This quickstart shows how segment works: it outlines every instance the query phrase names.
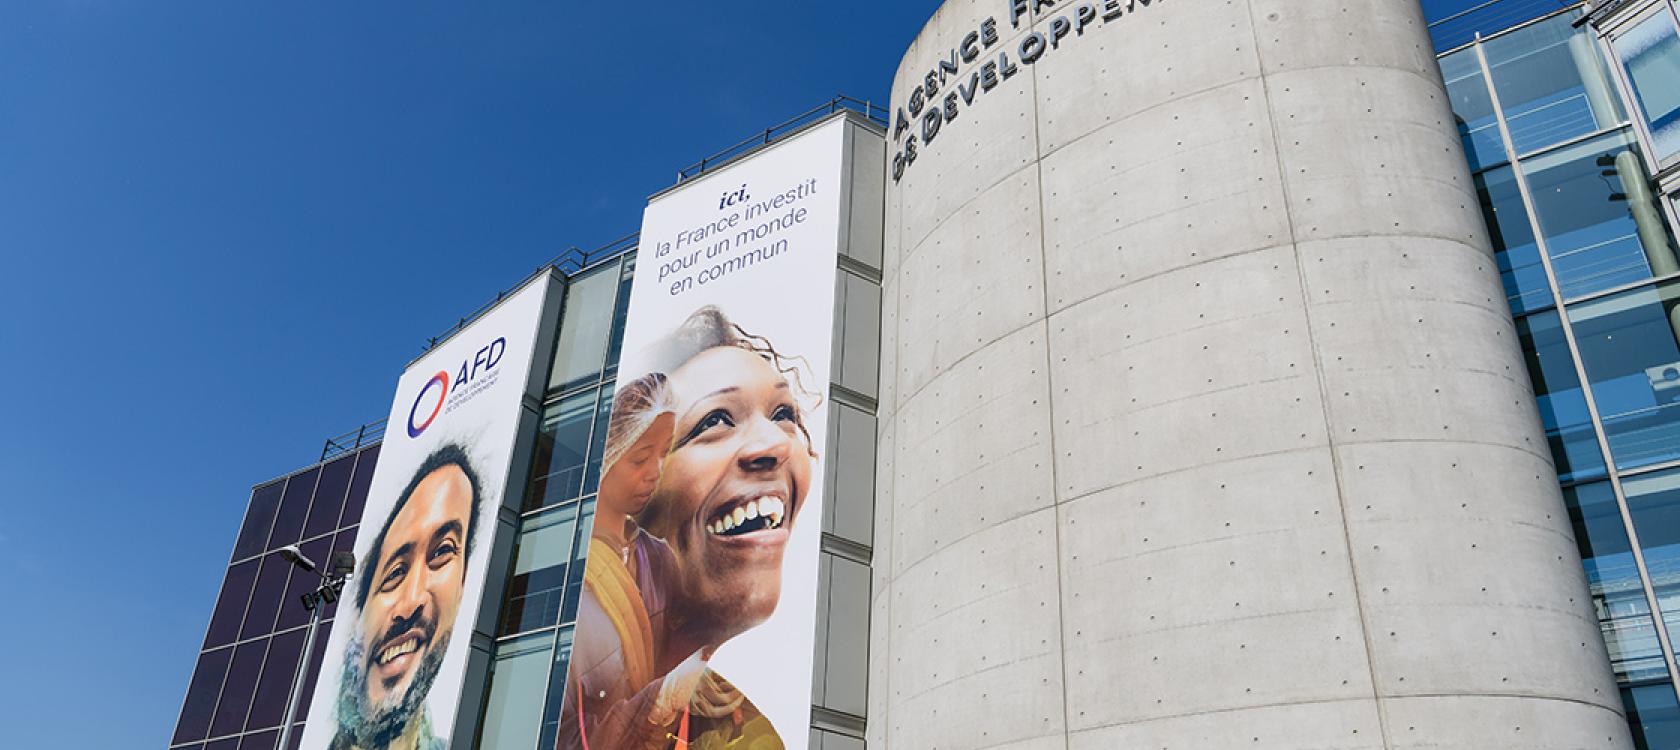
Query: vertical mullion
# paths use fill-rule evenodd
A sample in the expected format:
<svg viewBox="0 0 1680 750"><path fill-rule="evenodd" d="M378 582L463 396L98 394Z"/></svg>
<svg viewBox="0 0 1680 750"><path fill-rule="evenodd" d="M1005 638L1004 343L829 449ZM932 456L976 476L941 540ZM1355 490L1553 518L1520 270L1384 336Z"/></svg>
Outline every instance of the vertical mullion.
<svg viewBox="0 0 1680 750"><path fill-rule="evenodd" d="M1528 181L1512 145L1508 124L1478 32L1474 46L1478 62L1481 67L1502 139L1536 244L1579 382L1629 542L1637 573L1650 610L1671 688L1680 700L1680 681L1672 645L1650 577L1613 456L1611 452L1588 374L1585 369L1568 311L1564 304L1552 264L1544 230L1539 221Z"/></svg>

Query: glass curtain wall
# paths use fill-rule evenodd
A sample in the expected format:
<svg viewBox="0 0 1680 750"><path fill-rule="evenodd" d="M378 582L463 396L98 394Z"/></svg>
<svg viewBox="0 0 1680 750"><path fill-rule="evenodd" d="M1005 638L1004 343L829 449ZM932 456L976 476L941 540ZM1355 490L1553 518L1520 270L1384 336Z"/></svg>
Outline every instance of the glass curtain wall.
<svg viewBox="0 0 1680 750"><path fill-rule="evenodd" d="M1640 99L1625 95L1596 34L1577 25L1583 10L1573 7L1496 34L1474 37L1470 43L1439 58L1521 341L1603 632L1638 746L1654 748L1680 747L1680 701L1676 700L1671 639L1680 633L1680 406L1680 266L1665 204L1653 185L1651 154L1646 154L1625 102L1634 101L1655 128L1672 93L1680 90L1663 63L1641 56L1627 77L1669 87ZM1627 44L1648 56L1670 42L1643 38Z"/></svg>
<svg viewBox="0 0 1680 750"><path fill-rule="evenodd" d="M319 578L284 561L275 551L294 543L312 560L328 560L335 551L351 549L380 448L375 444L254 489L210 621L205 640L169 747L179 750L275 750L304 646L309 614L300 604L301 595L318 587ZM327 605L305 677L306 685L313 684L323 656L336 605ZM297 715L306 715L312 692L306 690ZM290 741L294 748L302 735L295 730Z"/></svg>
<svg viewBox="0 0 1680 750"><path fill-rule="evenodd" d="M552 748L555 744L591 525L623 326L624 305L634 273L634 253L605 262L568 279L555 352L523 503L507 591L499 618L490 679L478 744L484 750Z"/></svg>

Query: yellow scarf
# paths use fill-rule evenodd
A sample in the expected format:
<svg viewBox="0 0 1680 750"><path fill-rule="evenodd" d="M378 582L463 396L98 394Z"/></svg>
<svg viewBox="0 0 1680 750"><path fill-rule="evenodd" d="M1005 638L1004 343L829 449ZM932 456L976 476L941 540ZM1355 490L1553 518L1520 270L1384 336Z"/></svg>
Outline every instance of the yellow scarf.
<svg viewBox="0 0 1680 750"><path fill-rule="evenodd" d="M592 538L585 568L585 583L614 627L620 643L626 679L637 689L653 681L654 643L650 620L636 582L620 557L620 552L601 540Z"/></svg>

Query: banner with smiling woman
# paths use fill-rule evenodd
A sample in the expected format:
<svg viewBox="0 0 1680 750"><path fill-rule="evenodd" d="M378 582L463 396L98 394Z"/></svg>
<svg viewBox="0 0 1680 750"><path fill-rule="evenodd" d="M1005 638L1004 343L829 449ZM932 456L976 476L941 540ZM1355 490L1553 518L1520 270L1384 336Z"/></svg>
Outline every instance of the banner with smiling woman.
<svg viewBox="0 0 1680 750"><path fill-rule="evenodd" d="M300 747L309 750L439 750L449 745L495 529L497 509L502 503L545 305L555 281L544 273L414 363L401 376L354 547L358 566L344 590L316 685Z"/></svg>
<svg viewBox="0 0 1680 750"><path fill-rule="evenodd" d="M610 423L557 747L563 750L642 750L652 748L804 748L808 743L827 404L841 204L845 121L835 119L651 200L645 213L618 383Z"/></svg>

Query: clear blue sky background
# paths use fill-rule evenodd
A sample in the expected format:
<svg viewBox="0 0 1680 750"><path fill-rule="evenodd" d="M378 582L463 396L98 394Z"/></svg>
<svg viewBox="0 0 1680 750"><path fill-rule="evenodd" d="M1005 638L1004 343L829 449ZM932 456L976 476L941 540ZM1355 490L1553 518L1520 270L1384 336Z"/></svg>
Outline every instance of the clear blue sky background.
<svg viewBox="0 0 1680 750"><path fill-rule="evenodd" d="M700 157L841 92L882 101L900 56L938 0L663 2L330 3L102 0L0 2L0 611L0 748L162 748L167 743L251 485L314 461L325 438L384 415L399 370L435 334L567 246L594 247L637 230L644 199ZM1468 0L1426 2L1436 16Z"/></svg>

